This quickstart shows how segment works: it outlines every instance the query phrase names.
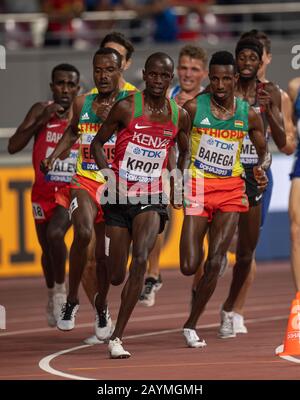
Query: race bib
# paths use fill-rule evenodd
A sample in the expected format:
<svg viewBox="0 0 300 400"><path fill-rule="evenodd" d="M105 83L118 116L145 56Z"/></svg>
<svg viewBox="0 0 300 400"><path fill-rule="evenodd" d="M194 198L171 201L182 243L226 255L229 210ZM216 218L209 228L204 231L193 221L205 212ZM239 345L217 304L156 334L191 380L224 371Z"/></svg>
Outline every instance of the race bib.
<svg viewBox="0 0 300 400"><path fill-rule="evenodd" d="M242 164L252 165L256 165L258 161L258 156L255 147L251 141L249 137L249 135L246 135L244 139L242 144L240 156L240 160Z"/></svg>
<svg viewBox="0 0 300 400"><path fill-rule="evenodd" d="M214 174L220 176L231 176L236 159L238 148L238 142L229 142L221 139L217 139L209 135L203 134L201 138L195 159L194 164L196 168L201 169L208 173Z"/></svg>
<svg viewBox="0 0 300 400"><path fill-rule="evenodd" d="M91 143L93 140L95 136L95 134L82 134L81 139L81 144L80 148L81 154L81 166L83 170L94 171L98 171L99 169L97 165L91 152Z"/></svg>
<svg viewBox="0 0 300 400"><path fill-rule="evenodd" d="M45 217L43 209L40 204L36 203L32 203L32 206L33 216L35 220L41 220L45 219Z"/></svg>
<svg viewBox="0 0 300 400"><path fill-rule="evenodd" d="M148 183L152 182L161 176L163 166L167 153L166 149L155 149L147 148L137 145L133 143L128 143L121 166L120 171L120 177L121 177L129 181Z"/></svg>
<svg viewBox="0 0 300 400"><path fill-rule="evenodd" d="M109 167L111 167L114 158L115 152L115 147L117 135L113 134L110 139L106 142L104 146L103 146Z"/></svg>
<svg viewBox="0 0 300 400"><path fill-rule="evenodd" d="M69 156L63 160L57 159L54 164L51 171L48 172L46 176L46 180L50 182L62 182L69 183L72 177L76 172L76 163L78 154L78 150L71 150ZM53 153L54 148L48 146L46 153L46 159Z"/></svg>

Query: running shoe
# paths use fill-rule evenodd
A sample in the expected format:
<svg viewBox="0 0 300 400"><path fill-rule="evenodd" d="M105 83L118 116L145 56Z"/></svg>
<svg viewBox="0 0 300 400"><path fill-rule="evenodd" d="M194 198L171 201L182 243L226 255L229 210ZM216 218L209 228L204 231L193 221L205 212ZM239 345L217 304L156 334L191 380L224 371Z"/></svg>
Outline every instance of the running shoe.
<svg viewBox="0 0 300 400"><path fill-rule="evenodd" d="M105 308L100 314L99 314L96 308L95 311L96 311L95 318L95 333L97 338L102 341L105 340L109 339L114 329L114 328L110 314L108 308L107 304Z"/></svg>
<svg viewBox="0 0 300 400"><path fill-rule="evenodd" d="M161 289L163 283L162 282L161 276L159 275L157 279L153 278L154 277L149 277L145 279L145 284L139 299L140 303L144 305L145 306L150 307L154 305L155 303L155 293Z"/></svg>
<svg viewBox="0 0 300 400"><path fill-rule="evenodd" d="M247 334L248 332L248 330L244 323L244 319L243 315L233 312L233 329L235 334Z"/></svg>
<svg viewBox="0 0 300 400"><path fill-rule="evenodd" d="M227 312L222 309L220 314L221 318L221 323L218 336L223 339L235 337L236 335L233 328L233 312Z"/></svg>
<svg viewBox="0 0 300 400"><path fill-rule="evenodd" d="M72 330L75 326L75 317L77 312L79 308L79 304L77 303L71 303L67 301L67 302L63 304L61 311L61 313L58 319L57 324L58 329L65 331L67 331Z"/></svg>
<svg viewBox="0 0 300 400"><path fill-rule="evenodd" d="M186 340L188 347L195 348L202 348L206 346L207 345L204 339L200 339L195 330L193 329L184 328L183 330L183 334Z"/></svg>
<svg viewBox="0 0 300 400"><path fill-rule="evenodd" d="M110 340L108 345L108 349L110 356L110 358L115 359L129 358L131 355L129 352L124 349L122 345L122 341L118 338L113 339L115 340Z"/></svg>

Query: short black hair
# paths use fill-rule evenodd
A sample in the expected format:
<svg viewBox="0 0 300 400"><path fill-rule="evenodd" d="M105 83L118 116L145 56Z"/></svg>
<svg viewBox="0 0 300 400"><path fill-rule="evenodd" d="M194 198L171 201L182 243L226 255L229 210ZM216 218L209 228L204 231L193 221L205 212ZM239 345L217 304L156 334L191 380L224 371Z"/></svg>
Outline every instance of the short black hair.
<svg viewBox="0 0 300 400"><path fill-rule="evenodd" d="M172 58L167 54L162 52L157 52L152 54L147 58L147 59L145 63L145 70L146 70L151 62L156 59L167 60L169 60L172 66L172 71L174 71L174 62Z"/></svg>
<svg viewBox="0 0 300 400"><path fill-rule="evenodd" d="M209 63L209 69L210 69L212 65L232 65L235 73L236 71L236 63L233 54L227 51L217 51L219 52L215 52L212 56Z"/></svg>
<svg viewBox="0 0 300 400"><path fill-rule="evenodd" d="M250 37L254 37L260 41L261 41L266 51L266 53L270 54L271 52L271 41L270 39L265 32L256 30L257 29L253 29L253 30L246 32L241 35L240 39L242 39Z"/></svg>
<svg viewBox="0 0 300 400"><path fill-rule="evenodd" d="M97 55L109 55L113 54L117 57L118 67L121 68L122 62L122 57L118 51L114 49L110 48L108 48L100 47L95 53L93 57L93 64Z"/></svg>
<svg viewBox="0 0 300 400"><path fill-rule="evenodd" d="M100 47L105 47L106 43L113 42L118 44L122 46L127 50L126 57L126 61L128 61L131 57L134 51L134 48L130 40L123 35L122 33L118 32L112 32L108 34L101 40Z"/></svg>
<svg viewBox="0 0 300 400"><path fill-rule="evenodd" d="M78 80L79 82L80 78L80 73L78 69L74 66L70 64L64 63L63 63L55 66L52 70L51 75L51 79L53 83L55 75L55 74L57 71L74 72L77 74Z"/></svg>
<svg viewBox="0 0 300 400"><path fill-rule="evenodd" d="M249 49L255 51L259 57L260 61L262 59L263 51L263 45L258 39L253 36L250 36L239 40L236 46L235 52L236 58L237 58L240 52L245 49Z"/></svg>

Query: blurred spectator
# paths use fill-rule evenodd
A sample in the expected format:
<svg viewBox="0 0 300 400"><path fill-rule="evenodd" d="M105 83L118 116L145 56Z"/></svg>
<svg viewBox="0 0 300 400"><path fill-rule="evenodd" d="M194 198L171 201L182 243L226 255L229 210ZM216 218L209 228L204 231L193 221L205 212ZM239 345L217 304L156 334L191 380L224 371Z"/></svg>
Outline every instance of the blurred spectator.
<svg viewBox="0 0 300 400"><path fill-rule="evenodd" d="M42 11L48 14L48 21L49 19L47 30L45 36L45 46L70 45L73 43L73 32L72 19L80 16L80 15L84 9L84 0L42 0Z"/></svg>
<svg viewBox="0 0 300 400"><path fill-rule="evenodd" d="M183 40L194 40L198 39L202 36L203 32L203 27L204 25L208 26L216 24L217 20L215 16L210 12L209 7L216 2L213 0L185 0L184 2L179 0L172 0L172 4L175 6L182 6L187 7L188 11L186 15L182 15L178 16L178 26L179 28L178 39Z"/></svg>
<svg viewBox="0 0 300 400"><path fill-rule="evenodd" d="M141 19L146 17L150 17L154 18L155 27L154 32L154 40L157 42L171 42L176 41L177 37L178 30L177 25L177 18L173 8L171 0L123 0L122 4L126 8L136 11L138 14L138 19L132 21L130 27L134 29L143 27L144 21L141 21ZM135 36L130 39L135 42L141 41L141 36Z"/></svg>
<svg viewBox="0 0 300 400"><path fill-rule="evenodd" d="M40 12L40 1L38 0L3 0L3 6L4 12L9 13L33 13Z"/></svg>

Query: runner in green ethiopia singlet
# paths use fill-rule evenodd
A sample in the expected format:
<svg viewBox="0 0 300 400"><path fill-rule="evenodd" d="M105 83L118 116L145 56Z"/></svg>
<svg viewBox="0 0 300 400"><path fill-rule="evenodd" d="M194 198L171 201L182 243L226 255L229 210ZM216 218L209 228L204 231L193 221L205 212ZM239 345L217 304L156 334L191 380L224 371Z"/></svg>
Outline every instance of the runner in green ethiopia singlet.
<svg viewBox="0 0 300 400"><path fill-rule="evenodd" d="M77 175L83 176L98 182L106 182L98 167L91 153L91 144L96 134L100 128L103 122L101 118L96 115L92 107L93 102L98 94L90 94L86 96L80 115L78 127L78 132L80 136L80 147L77 162ZM108 161L111 164L113 157L116 138L114 134L111 139L105 144L105 149ZM116 99L116 101L123 99L132 93L131 91L120 91Z"/></svg>
<svg viewBox="0 0 300 400"><path fill-rule="evenodd" d="M236 110L234 116L227 120L222 120L217 118L212 114L210 104L211 94L206 94L197 96L197 108L192 130L191 135L191 161L190 168L194 177L198 177L203 176L207 178L225 178L239 176L243 173L243 168L240 162L240 152L243 141L248 132L248 119L249 105L246 101L236 98Z"/></svg>

